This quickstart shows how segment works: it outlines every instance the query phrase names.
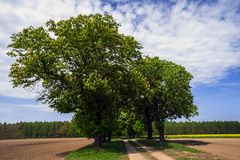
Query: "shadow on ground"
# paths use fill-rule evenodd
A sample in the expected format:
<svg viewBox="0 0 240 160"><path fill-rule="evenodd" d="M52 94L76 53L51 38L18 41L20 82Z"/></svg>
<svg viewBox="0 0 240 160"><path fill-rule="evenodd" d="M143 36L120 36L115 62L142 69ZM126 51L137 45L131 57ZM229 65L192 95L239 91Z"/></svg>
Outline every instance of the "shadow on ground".
<svg viewBox="0 0 240 160"><path fill-rule="evenodd" d="M66 152L57 153L56 155L58 157L64 157L68 155L71 151L68 151Z"/></svg>
<svg viewBox="0 0 240 160"><path fill-rule="evenodd" d="M177 143L185 145L192 146L206 145L211 144L209 142L205 142L200 140L169 140L166 142Z"/></svg>

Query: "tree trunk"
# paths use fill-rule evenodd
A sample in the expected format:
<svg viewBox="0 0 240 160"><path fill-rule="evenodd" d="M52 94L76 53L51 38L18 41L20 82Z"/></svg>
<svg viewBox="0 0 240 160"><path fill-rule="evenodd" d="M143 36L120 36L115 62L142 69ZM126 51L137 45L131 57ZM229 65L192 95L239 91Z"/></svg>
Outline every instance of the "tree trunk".
<svg viewBox="0 0 240 160"><path fill-rule="evenodd" d="M150 121L150 124L147 125L147 132L148 136L147 134L147 139L151 140L152 138L152 134L153 130L152 129L152 125Z"/></svg>
<svg viewBox="0 0 240 160"><path fill-rule="evenodd" d="M102 135L102 142L105 143L107 142L107 137L104 133L104 135Z"/></svg>
<svg viewBox="0 0 240 160"><path fill-rule="evenodd" d="M95 138L95 142L94 143L96 148L98 148L98 149L102 147L102 142L103 144L102 138L103 140L101 133L98 133ZM98 127L101 123L101 112L99 111L97 111L96 116L96 124Z"/></svg>
<svg viewBox="0 0 240 160"><path fill-rule="evenodd" d="M148 139L152 139L152 131L153 133L152 124L149 116L145 119L147 119L147 137Z"/></svg>
<svg viewBox="0 0 240 160"><path fill-rule="evenodd" d="M152 135L153 129L152 128L152 124L149 113L149 109L146 109L145 112L145 116L147 128L147 139L152 139Z"/></svg>
<svg viewBox="0 0 240 160"><path fill-rule="evenodd" d="M112 137L112 133L110 131L107 136L107 142L109 142L110 144Z"/></svg>
<svg viewBox="0 0 240 160"><path fill-rule="evenodd" d="M98 148L98 149L102 147L102 136L100 134L96 136L95 139L94 143L96 148Z"/></svg>
<svg viewBox="0 0 240 160"><path fill-rule="evenodd" d="M164 121L160 121L158 126L159 138L160 142L165 142L164 131Z"/></svg>

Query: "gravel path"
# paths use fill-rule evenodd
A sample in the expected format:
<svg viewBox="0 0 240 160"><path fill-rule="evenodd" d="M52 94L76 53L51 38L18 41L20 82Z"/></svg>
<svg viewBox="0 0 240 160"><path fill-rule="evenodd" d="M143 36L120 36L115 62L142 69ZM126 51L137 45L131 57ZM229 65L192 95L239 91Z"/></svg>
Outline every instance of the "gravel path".
<svg viewBox="0 0 240 160"><path fill-rule="evenodd" d="M142 153L137 152L132 145L131 145L126 141L128 140L124 140L125 145L128 153L128 156L129 160L146 160L143 155L140 154Z"/></svg>
<svg viewBox="0 0 240 160"><path fill-rule="evenodd" d="M155 158L159 160L173 160L175 159L162 152L157 150L155 150L151 147L149 147L143 144L139 143L135 141L136 143L147 151Z"/></svg>
<svg viewBox="0 0 240 160"><path fill-rule="evenodd" d="M64 157L70 152L77 149L85 146L93 142L94 141L84 138L53 138L51 139L36 139L14 140L0 140L0 160L64 160Z"/></svg>

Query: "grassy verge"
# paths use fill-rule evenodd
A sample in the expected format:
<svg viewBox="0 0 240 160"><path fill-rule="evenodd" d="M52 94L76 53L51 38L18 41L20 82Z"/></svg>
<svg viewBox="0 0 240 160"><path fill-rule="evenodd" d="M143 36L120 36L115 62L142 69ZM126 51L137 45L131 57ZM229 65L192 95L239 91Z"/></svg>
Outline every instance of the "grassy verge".
<svg viewBox="0 0 240 160"><path fill-rule="evenodd" d="M198 160L194 158L178 158L180 159L176 159L179 160Z"/></svg>
<svg viewBox="0 0 240 160"><path fill-rule="evenodd" d="M174 149L179 151L183 151L195 153L199 153L204 152L196 149L195 149L184 146L186 145L175 143L173 143L169 142L171 143L165 142L159 142L155 140L150 140L152 141L146 140L139 140L139 142L148 146L150 146L156 149L164 150L167 149Z"/></svg>
<svg viewBox="0 0 240 160"><path fill-rule="evenodd" d="M199 150L188 147L182 144L169 142L161 143L155 140L138 140L138 142L154 148L155 149L160 150L170 156L177 160L220 160L222 159L218 156L213 155L209 153L204 152Z"/></svg>
<svg viewBox="0 0 240 160"><path fill-rule="evenodd" d="M170 139L177 138L240 138L240 134L191 134L189 135L166 135L166 138Z"/></svg>
<svg viewBox="0 0 240 160"><path fill-rule="evenodd" d="M89 145L76 151L70 153L65 159L66 160L128 160L127 152L124 144L123 141L119 140L116 140L111 143L107 143L103 145L103 147L99 150L96 149L93 145Z"/></svg>

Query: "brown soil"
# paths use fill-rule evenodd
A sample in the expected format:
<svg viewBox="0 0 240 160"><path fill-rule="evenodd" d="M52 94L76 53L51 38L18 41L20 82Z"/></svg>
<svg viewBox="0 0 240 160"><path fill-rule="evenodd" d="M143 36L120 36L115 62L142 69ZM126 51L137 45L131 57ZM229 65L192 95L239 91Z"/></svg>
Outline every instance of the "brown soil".
<svg viewBox="0 0 240 160"><path fill-rule="evenodd" d="M240 160L240 138L206 138L202 139L192 139L176 140L181 142L181 141L188 145L190 147L198 149L211 153L215 155L218 155L222 157L222 159L231 160Z"/></svg>
<svg viewBox="0 0 240 160"><path fill-rule="evenodd" d="M227 160L217 155L214 155L210 153L205 152L195 153L187 151L181 151L174 149L165 149L163 152L172 157L176 159L184 159L201 160Z"/></svg>
<svg viewBox="0 0 240 160"><path fill-rule="evenodd" d="M150 153L150 154L153 158L151 159L166 160L173 160L175 159L171 157L161 151L153 149L154 148L145 145L141 143L136 142L139 146L143 148L149 153Z"/></svg>
<svg viewBox="0 0 240 160"><path fill-rule="evenodd" d="M124 140L125 145L127 150L128 155L128 159L131 160L146 160L142 154L135 150L133 146L126 140Z"/></svg>
<svg viewBox="0 0 240 160"><path fill-rule="evenodd" d="M93 142L93 140L91 140L84 138L54 138L50 139L36 139L14 140L0 140L0 160L64 160L64 157L70 152L77 149L85 146Z"/></svg>

